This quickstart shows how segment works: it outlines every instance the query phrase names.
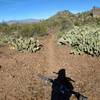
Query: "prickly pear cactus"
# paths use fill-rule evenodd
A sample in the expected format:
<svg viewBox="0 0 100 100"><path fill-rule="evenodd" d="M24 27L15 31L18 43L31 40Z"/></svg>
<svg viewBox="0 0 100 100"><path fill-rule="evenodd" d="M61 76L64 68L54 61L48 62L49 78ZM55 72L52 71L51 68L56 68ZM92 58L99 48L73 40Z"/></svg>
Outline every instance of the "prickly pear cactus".
<svg viewBox="0 0 100 100"><path fill-rule="evenodd" d="M21 38L15 39L14 38L10 40L10 42L13 47L19 51L23 52L27 52L26 51L33 53L31 52L35 52L39 50L40 49L40 45L38 40L35 40L35 39L31 37L32 38L25 38L19 37Z"/></svg>
<svg viewBox="0 0 100 100"><path fill-rule="evenodd" d="M73 53L76 54L78 53L79 54L83 52L89 54L93 56L99 56L100 54L100 29L96 28L93 28L85 26L83 27L74 27L74 29L70 30L71 31L65 33L58 41L58 43L61 43L68 44L74 48Z"/></svg>

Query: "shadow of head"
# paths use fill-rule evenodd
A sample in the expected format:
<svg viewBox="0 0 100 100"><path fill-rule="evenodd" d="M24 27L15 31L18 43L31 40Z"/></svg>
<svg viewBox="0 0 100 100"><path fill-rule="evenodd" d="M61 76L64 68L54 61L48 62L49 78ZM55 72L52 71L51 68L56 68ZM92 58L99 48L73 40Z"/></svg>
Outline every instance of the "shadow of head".
<svg viewBox="0 0 100 100"><path fill-rule="evenodd" d="M57 76L64 76L65 77L66 76L65 69L60 69L57 74L59 75Z"/></svg>

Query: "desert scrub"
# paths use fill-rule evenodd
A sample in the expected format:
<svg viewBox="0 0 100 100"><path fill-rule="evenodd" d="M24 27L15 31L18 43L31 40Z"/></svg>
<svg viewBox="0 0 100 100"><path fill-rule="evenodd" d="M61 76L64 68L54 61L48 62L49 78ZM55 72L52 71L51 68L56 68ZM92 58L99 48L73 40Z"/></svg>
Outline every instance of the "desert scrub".
<svg viewBox="0 0 100 100"><path fill-rule="evenodd" d="M1 34L0 37L0 46L2 46L7 43L8 43L11 38L12 37L7 34Z"/></svg>
<svg viewBox="0 0 100 100"><path fill-rule="evenodd" d="M33 37L29 38L23 38L22 37L15 39L16 38L12 38L9 43L10 43L13 48L19 51L24 52L31 52L32 53L37 51L41 48L40 47L39 41L34 39Z"/></svg>
<svg viewBox="0 0 100 100"><path fill-rule="evenodd" d="M72 47L75 49L72 51L75 55L76 54L78 53L79 54L83 52L89 54L93 56L99 56L100 54L100 29L96 28L88 27L89 26L80 27L76 27L75 25L74 29L70 30L69 32L65 32L63 36L58 40L58 43L62 44L66 44L64 45L68 44Z"/></svg>
<svg viewBox="0 0 100 100"><path fill-rule="evenodd" d="M40 22L38 23L37 23L30 25L25 25L21 26L21 28L18 35L24 37L30 37L37 36L37 37L46 35L47 33L47 26L43 24L45 23Z"/></svg>

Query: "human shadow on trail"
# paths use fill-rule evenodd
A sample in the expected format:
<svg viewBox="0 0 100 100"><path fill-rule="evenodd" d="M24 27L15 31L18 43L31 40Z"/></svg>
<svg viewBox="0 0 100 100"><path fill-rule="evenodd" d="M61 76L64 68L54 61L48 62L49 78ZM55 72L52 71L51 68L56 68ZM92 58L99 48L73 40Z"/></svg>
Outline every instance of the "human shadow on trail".
<svg viewBox="0 0 100 100"><path fill-rule="evenodd" d="M44 76L42 75L40 75L38 76L44 80L46 80L52 83L52 87L51 100L70 100L70 99L73 93L77 99L78 100L87 100L88 98L87 97L83 95L78 92L74 91L74 86L73 88L72 82L76 82L75 81L68 77L66 77L65 69L61 69L57 72L53 72L56 73L58 75L56 79L52 79Z"/></svg>
<svg viewBox="0 0 100 100"><path fill-rule="evenodd" d="M65 73L65 69L60 69L58 73L54 72L54 73L58 74L58 77L56 79L52 80L51 79L52 85L52 89L51 100L70 100L70 98L72 94L72 92L74 88L71 82L71 81L74 82L74 80L70 79L72 78L66 77Z"/></svg>

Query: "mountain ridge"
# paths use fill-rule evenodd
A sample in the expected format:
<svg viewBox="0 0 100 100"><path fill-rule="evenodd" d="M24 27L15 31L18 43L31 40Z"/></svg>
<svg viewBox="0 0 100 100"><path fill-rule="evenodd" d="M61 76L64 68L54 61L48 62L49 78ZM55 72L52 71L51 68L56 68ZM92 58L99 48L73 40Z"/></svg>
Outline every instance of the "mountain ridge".
<svg viewBox="0 0 100 100"><path fill-rule="evenodd" d="M29 18L31 19L26 19L14 20L10 20L5 23L9 24L27 24L40 22L40 20L36 19Z"/></svg>

